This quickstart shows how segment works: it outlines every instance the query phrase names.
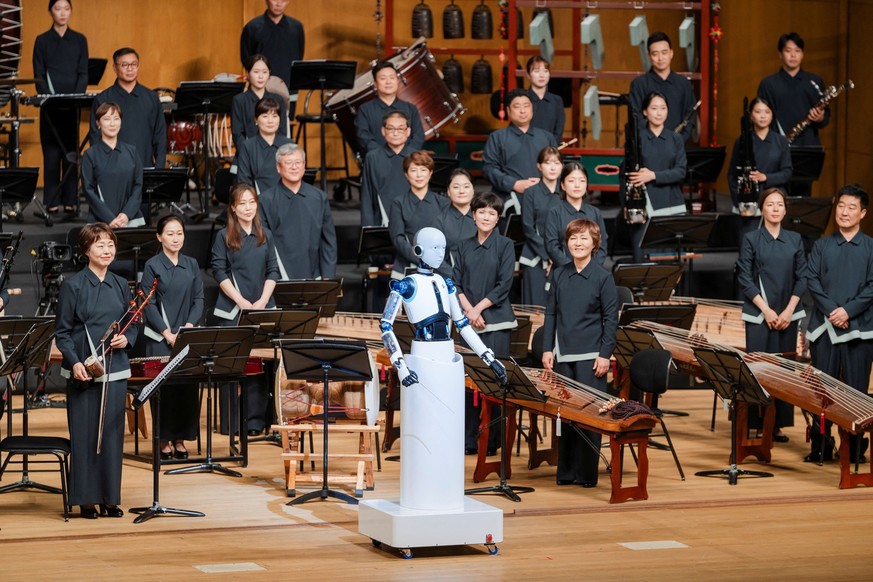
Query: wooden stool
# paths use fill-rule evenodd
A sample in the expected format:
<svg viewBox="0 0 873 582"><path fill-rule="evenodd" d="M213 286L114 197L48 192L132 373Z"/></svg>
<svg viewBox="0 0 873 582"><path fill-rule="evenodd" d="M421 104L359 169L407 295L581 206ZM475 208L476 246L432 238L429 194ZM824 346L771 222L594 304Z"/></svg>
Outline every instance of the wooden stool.
<svg viewBox="0 0 873 582"><path fill-rule="evenodd" d="M364 489L373 490L374 485L373 462L375 458L373 443L373 436L378 435L380 425L373 425L336 423L329 426L330 433L358 433L358 451L354 453L342 452L328 452L328 460L331 466L328 475L328 484L354 484L354 497L362 498ZM323 478L321 472L305 472L305 464L298 470L298 461L315 461L323 458L322 452L314 453L303 450L302 446L305 436L323 431L323 424L302 423L301 424L273 425L272 430L280 433L282 441L282 458L286 480L286 494L290 497L296 496L296 486L298 482L323 485ZM357 465L355 472L337 472L333 470L333 461L355 461Z"/></svg>

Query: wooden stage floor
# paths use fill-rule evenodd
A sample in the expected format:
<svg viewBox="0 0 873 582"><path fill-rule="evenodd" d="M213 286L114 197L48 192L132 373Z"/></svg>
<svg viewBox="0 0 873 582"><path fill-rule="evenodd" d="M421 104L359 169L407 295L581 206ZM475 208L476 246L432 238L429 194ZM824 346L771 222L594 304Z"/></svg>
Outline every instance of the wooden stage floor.
<svg viewBox="0 0 873 582"><path fill-rule="evenodd" d="M690 417L667 417L687 478L681 482L669 452L650 449L649 500L609 505L608 475L603 474L598 488L556 487L553 468L526 469L526 450L513 459L512 484L536 487L517 504L497 495L476 497L504 510L504 539L496 556L489 556L482 546L417 549L413 560L402 560L397 552L373 548L369 540L357 533L357 507L331 501L288 507L278 447L265 443L252 444L249 467L240 468L242 479L212 474L161 476L162 505L206 512L203 518L161 516L141 524L132 524L133 515L112 519L62 521L60 496L24 490L0 495L0 580L106 580L139 575L161 580L223 579L275 579L283 575L310 575L329 580L638 580L869 580L873 578L873 489L838 490L839 464L814 465L800 462L806 451L803 420L798 410L795 427L786 430L792 442L776 445L771 464L747 463L743 467L772 471L773 479L742 479L733 487L725 480L693 476L695 471L725 468L729 456L729 426L726 413L720 409L715 433L709 431L711 391L671 391L662 400L663 407L691 412ZM124 461L122 508L152 504L151 469L140 461ZM41 409L30 412L32 434L66 434L64 409ZM365 492L364 498L396 498L399 494L399 463L383 460L383 471L376 474L376 490ZM31 473L34 481L57 485L55 473ZM18 473L5 474L0 486L17 481ZM475 458L467 457L469 487ZM340 447L352 444L338 436L333 442Z"/></svg>

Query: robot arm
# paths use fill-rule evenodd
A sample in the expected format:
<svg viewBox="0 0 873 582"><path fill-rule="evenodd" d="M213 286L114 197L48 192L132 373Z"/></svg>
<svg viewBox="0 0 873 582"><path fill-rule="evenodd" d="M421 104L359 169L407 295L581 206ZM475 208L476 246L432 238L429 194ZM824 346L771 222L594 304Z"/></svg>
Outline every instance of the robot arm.
<svg viewBox="0 0 873 582"><path fill-rule="evenodd" d="M456 290L453 283L450 279L446 279L446 283L448 288L450 301L451 316L462 337L470 348L487 364L488 364L501 383L507 383L507 377L506 370L502 363L496 358L492 350L486 347L472 327L464 314L457 296Z"/></svg>
<svg viewBox="0 0 873 582"><path fill-rule="evenodd" d="M391 282L392 289L381 319L382 342L386 349L390 360L397 370L399 378L404 386L409 386L418 382L418 378L416 373L408 369L398 342L393 330L393 323L401 308L403 297L411 297L414 293L414 283L408 279L397 282Z"/></svg>

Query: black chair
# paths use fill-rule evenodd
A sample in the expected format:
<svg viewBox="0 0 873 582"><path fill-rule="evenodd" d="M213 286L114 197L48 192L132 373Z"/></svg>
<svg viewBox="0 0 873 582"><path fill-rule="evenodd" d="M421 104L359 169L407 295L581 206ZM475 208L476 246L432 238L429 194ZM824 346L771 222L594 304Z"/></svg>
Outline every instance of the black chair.
<svg viewBox="0 0 873 582"><path fill-rule="evenodd" d="M10 436L0 441L0 454L5 453L6 457L0 469L0 479L6 470L12 457L16 455L26 457L40 455L53 455L57 459L61 483L61 490L63 501L63 513L65 522L69 520L68 488L67 488L69 472L68 458L71 448L69 439L61 437L39 436ZM40 464L49 461L35 461Z"/></svg>
<svg viewBox="0 0 873 582"><path fill-rule="evenodd" d="M216 200L225 206L229 204L230 191L235 181L235 175L227 168L220 168L215 172L214 181L214 188L213 192ZM225 208L214 218L211 226L209 243L205 250L204 265L209 265L210 261L211 251L216 229L224 228L227 224L227 209Z"/></svg>
<svg viewBox="0 0 873 582"><path fill-rule="evenodd" d="M633 357L630 366L630 376L632 389L641 392L641 397L647 394L651 394L651 401L650 406L659 420L663 430L663 435L667 441L667 445L650 441L652 447L670 451L682 479L684 482L685 476L667 428L663 418L663 413L658 407L659 396L667 390L670 367L672 363L672 357L670 351L659 349L639 350Z"/></svg>
<svg viewBox="0 0 873 582"><path fill-rule="evenodd" d="M618 300L619 308L620 309L626 304L631 304L635 303L635 300L633 292L629 287L623 286L616 286L618 296Z"/></svg>

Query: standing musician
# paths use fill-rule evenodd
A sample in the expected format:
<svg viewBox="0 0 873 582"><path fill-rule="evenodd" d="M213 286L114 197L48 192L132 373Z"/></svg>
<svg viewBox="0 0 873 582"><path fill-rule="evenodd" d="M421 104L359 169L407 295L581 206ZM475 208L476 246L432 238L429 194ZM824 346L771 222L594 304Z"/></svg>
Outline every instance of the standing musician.
<svg viewBox="0 0 873 582"><path fill-rule="evenodd" d="M873 357L873 288L873 239L861 231L860 222L867 215L868 194L859 184L849 184L839 189L836 195L835 219L838 231L816 241L810 254L808 274L808 289L813 298L814 309L809 322L807 336L811 344L813 366L842 381L863 393L867 393ZM813 425L810 432L812 451L804 460L808 462L818 462L832 459L832 446L826 446L822 457L821 443L822 437L818 414L813 414ZM850 462L860 461L868 445L868 440L852 434L850 442ZM832 443L833 439L826 434L827 443ZM824 433L829 433L829 420Z"/></svg>
<svg viewBox="0 0 873 582"><path fill-rule="evenodd" d="M288 138L279 132L281 121L280 113L282 109L279 102L270 97L265 97L257 102L254 109L254 118L257 129L257 134L247 139L238 146L237 155L237 181L243 183L254 184L258 193L262 194L274 187L281 181L276 168L276 155L282 145L294 143Z"/></svg>
<svg viewBox="0 0 873 582"><path fill-rule="evenodd" d="M565 241L572 257L572 262L555 266L551 273L544 327L542 363L545 368L600 390L606 390L609 364L615 345L618 319L618 298L612 275L592 259L602 243L598 223L580 218L571 222L565 232ZM584 487L597 486L601 434L590 431L566 427L559 439L558 463L556 479L558 485L580 484Z"/></svg>
<svg viewBox="0 0 873 582"><path fill-rule="evenodd" d="M435 227L443 233L446 239L446 251L447 257L437 272L445 278L451 278L458 259L458 250L460 243L475 236L477 232L477 228L471 207L475 191L472 181L472 176L462 168L457 168L451 172L447 193L451 204L444 209L438 219Z"/></svg>
<svg viewBox="0 0 873 582"><path fill-rule="evenodd" d="M536 163L538 153L546 146L556 146L557 142L553 134L532 125L533 108L530 96L525 89L513 89L506 94L504 101L510 122L510 126L494 131L488 136L483 153L483 173L494 189L504 200L506 213L513 207L515 213L521 213L521 204L517 197L540 181Z"/></svg>
<svg viewBox="0 0 873 582"><path fill-rule="evenodd" d="M272 296L279 274L272 234L262 226L258 210L258 197L254 186L240 182L231 189L227 218L227 226L219 232L212 247L211 264L214 276L219 285L219 294L213 313L226 326L234 326L242 309L267 309L275 306ZM266 383L252 378L245 378L242 382L246 395L249 413L245 428L251 436L255 436L264 430L268 400ZM220 430L225 435L230 430L237 431L238 401L236 397L230 398L231 385L223 382L220 386L220 403L221 407Z"/></svg>
<svg viewBox="0 0 873 582"><path fill-rule="evenodd" d="M744 298L742 318L745 323L746 352L788 353L796 351L798 321L807 315L798 305L807 287L806 274L806 255L801 235L781 228L786 212L786 199L784 191L778 188L767 188L761 197L760 206L764 225L746 234L742 241L738 262L739 282ZM788 442L788 438L780 429L794 425L794 406L776 399L776 416L773 439L778 442Z"/></svg>
<svg viewBox="0 0 873 582"><path fill-rule="evenodd" d="M599 230L599 243L594 250L596 263L602 265L606 257L607 238L604 220L598 208L584 201L587 194L588 176L587 169L578 161L565 163L561 171L559 192L561 200L553 203L549 208L545 223L545 247L552 264L552 268L572 262L572 255L566 245L566 230L569 224L575 220L584 219L597 223Z"/></svg>
<svg viewBox="0 0 873 582"><path fill-rule="evenodd" d="M408 139L408 147L415 152L423 147L425 140L425 136L418 109L415 105L397 97L400 82L398 73L394 65L389 61L381 61L373 68L372 73L377 97L362 104L359 108L355 118L356 138L364 156L371 150L385 145L386 139L381 132L386 114L390 111L401 111L406 114L410 131Z"/></svg>
<svg viewBox="0 0 873 582"><path fill-rule="evenodd" d="M525 242L519 261L522 267L522 303L529 305L546 306L546 284L551 264L551 260L547 251L545 242L546 224L550 208L559 201L559 179L563 166L560 150L553 146L547 146L540 151L537 158L537 167L541 176L540 182L525 191L522 200L522 223Z"/></svg>
<svg viewBox="0 0 873 582"><path fill-rule="evenodd" d="M526 66L527 73L531 84L528 92L533 108L533 114L531 125L552 133L557 142L561 142L565 123L565 115L563 99L559 96L548 91L548 84L550 80L550 64L543 56L535 55L528 60Z"/></svg>
<svg viewBox="0 0 873 582"><path fill-rule="evenodd" d="M677 215L686 213L685 200L681 188L686 172L687 161L682 137L665 126L668 116L668 104L665 96L657 91L648 94L642 102L642 114L647 120L647 126L640 130L640 148L641 168L637 171L628 173L628 179L633 186L645 186L647 194L646 199L648 217ZM645 228L645 224L632 224L631 229L632 249L634 262L640 262L644 259L641 244ZM619 192L622 205L627 201L624 192Z"/></svg>
<svg viewBox="0 0 873 582"><path fill-rule="evenodd" d="M37 80L36 89L39 94L83 94L87 88L88 74L88 48L85 36L69 28L68 24L72 10L71 0L49 0L48 8L53 20L52 28L36 37L33 55L33 71ZM77 200L77 178L75 174L61 181L62 173L76 172L76 161L71 162L66 159L65 152L78 152L78 109L54 109L40 108L40 135L44 164L44 203L48 214L57 214L62 203L66 213L75 213ZM58 138L52 132L52 125L57 130ZM59 137L63 145L56 143Z"/></svg>
<svg viewBox="0 0 873 582"><path fill-rule="evenodd" d="M235 148L239 149L246 140L258 135L256 106L263 98L269 98L279 103L279 122L278 135L287 137L288 119L284 98L265 89L270 76L270 71L267 58L259 54L253 54L245 65L248 88L240 94L234 96L232 103L231 118L232 137Z"/></svg>
<svg viewBox="0 0 873 582"><path fill-rule="evenodd" d="M80 505L83 518L95 519L100 515L119 518L124 514L120 508L124 415L127 379L130 375L126 348L134 344L137 334L136 325L130 325L124 334L111 335L103 364L108 373L101 377L93 377L84 365L85 360L101 351L99 343L105 332L126 313L131 296L127 281L107 270L115 257L117 237L108 224L100 222L84 226L79 235L79 250L88 260L87 266L61 285L56 314L56 344L63 357L62 374L69 379L66 392L71 451L69 505ZM101 450L97 453L101 397L104 388L106 397Z"/></svg>
<svg viewBox="0 0 873 582"><path fill-rule="evenodd" d="M246 68L255 54L264 55L272 65L272 74L281 79L290 89L291 83L291 63L304 58L305 36L303 24L298 20L284 14L289 0L266 0L266 10L263 14L250 20L242 30L240 41L240 58L242 66ZM292 98L289 115L293 116L296 104L296 92L291 92Z"/></svg>
<svg viewBox="0 0 873 582"><path fill-rule="evenodd" d="M685 77L672 71L671 66L673 55L672 42L665 32L655 32L648 37L647 46L651 67L649 71L633 80L630 86L631 107L638 116L644 115L644 111L647 107L645 103L647 96L654 92L661 95L669 108L665 122L667 129L672 133L692 114L696 101L690 81ZM682 130L680 143L684 143L690 138L694 123L688 123Z"/></svg>
<svg viewBox="0 0 873 582"><path fill-rule="evenodd" d="M409 186L403 170L403 160L415 150L410 147L409 140L411 133L409 118L405 112L398 110L388 110L382 121L381 133L386 144L372 149L365 158L361 178L361 226L388 226L389 214L394 199L404 194Z"/></svg>
<svg viewBox="0 0 873 582"><path fill-rule="evenodd" d="M158 278L158 285L154 299L146 306L144 334L148 339L146 346L146 356L170 356L180 329L197 325L204 313L204 287L198 262L193 258L181 253L185 238L185 227L180 215L170 214L158 220L156 236L161 245L161 251L145 263L141 283L143 290L151 289L154 279ZM199 425L199 394L197 386L193 384L189 386L175 386L170 390L165 391L160 400L160 425L161 447L160 456L162 460L188 458L188 452L183 441L196 439Z"/></svg>
<svg viewBox="0 0 873 582"><path fill-rule="evenodd" d="M84 155L82 165L82 187L89 205L89 222L105 221L112 228L120 228L140 226L145 224L141 209L143 170L141 159L135 147L118 139L122 123L122 110L116 103L106 102L97 107L95 117L102 139L93 143Z"/></svg>
<svg viewBox="0 0 873 582"><path fill-rule="evenodd" d="M305 171L305 152L296 144L285 144L278 149L273 161L281 179L278 185L266 191L260 199L260 215L262 223L272 234L277 263L281 280L300 279L332 279L336 276L337 248L336 235L330 206L326 194L319 189L302 181Z"/></svg>

